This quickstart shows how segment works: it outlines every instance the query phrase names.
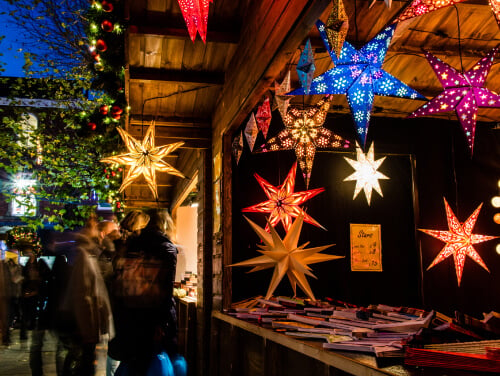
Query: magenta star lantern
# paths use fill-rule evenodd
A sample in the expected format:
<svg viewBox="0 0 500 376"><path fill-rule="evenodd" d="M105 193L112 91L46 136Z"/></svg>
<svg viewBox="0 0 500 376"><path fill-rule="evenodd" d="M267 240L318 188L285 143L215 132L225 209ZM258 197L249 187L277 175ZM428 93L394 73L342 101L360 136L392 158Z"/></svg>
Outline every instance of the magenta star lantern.
<svg viewBox="0 0 500 376"><path fill-rule="evenodd" d="M426 57L444 88L443 92L419 108L409 116L409 118L430 115L455 110L466 136L468 144L472 155L474 142L477 115L479 107L500 107L500 95L483 87L499 47L496 47L473 66L470 70L463 72L458 71L428 52L425 53Z"/></svg>

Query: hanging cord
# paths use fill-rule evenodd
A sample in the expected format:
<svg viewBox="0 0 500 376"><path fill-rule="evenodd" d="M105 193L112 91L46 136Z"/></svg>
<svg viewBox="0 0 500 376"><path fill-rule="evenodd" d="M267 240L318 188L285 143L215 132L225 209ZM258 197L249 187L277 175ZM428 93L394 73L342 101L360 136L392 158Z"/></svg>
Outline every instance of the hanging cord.
<svg viewBox="0 0 500 376"><path fill-rule="evenodd" d="M464 69L462 58L461 36L460 28L460 24L459 13L457 5L455 3L454 7L456 12L457 23L458 35L458 45L461 69L463 73Z"/></svg>
<svg viewBox="0 0 500 376"><path fill-rule="evenodd" d="M356 44L357 44L359 40L358 37L358 33L357 16L357 0L355 0L354 3L354 16L355 30L355 34Z"/></svg>

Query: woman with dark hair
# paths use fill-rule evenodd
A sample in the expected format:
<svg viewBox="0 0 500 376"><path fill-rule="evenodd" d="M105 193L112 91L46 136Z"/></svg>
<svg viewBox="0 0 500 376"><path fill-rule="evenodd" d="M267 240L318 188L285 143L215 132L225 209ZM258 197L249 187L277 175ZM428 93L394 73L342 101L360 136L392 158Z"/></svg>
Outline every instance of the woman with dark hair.
<svg viewBox="0 0 500 376"><path fill-rule="evenodd" d="M122 361L116 373L118 374L125 368L129 376L139 376L146 375L149 365L154 357L164 351L168 353L176 353L177 322L173 294L173 284L175 277L177 250L167 235L172 222L167 210L150 210L146 212L149 217L148 224L137 237L131 238L127 245L127 253L125 258L121 260L122 270L118 267L115 291L116 312L120 318L116 317L116 336L113 343L116 358Z"/></svg>

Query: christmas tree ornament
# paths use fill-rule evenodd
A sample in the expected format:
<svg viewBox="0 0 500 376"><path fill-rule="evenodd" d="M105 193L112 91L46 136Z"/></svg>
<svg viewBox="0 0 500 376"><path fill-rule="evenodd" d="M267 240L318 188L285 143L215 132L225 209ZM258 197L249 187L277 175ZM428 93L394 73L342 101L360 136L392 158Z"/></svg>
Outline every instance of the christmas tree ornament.
<svg viewBox="0 0 500 376"><path fill-rule="evenodd" d="M107 105L101 105L99 109L99 113L100 111L101 115L105 115L104 116L108 114L109 110L109 106Z"/></svg>
<svg viewBox="0 0 500 376"><path fill-rule="evenodd" d="M310 40L308 39L306 43L305 47L301 54L299 61L297 65L296 70L304 92L309 95L309 92L315 69L315 66L312 51Z"/></svg>
<svg viewBox="0 0 500 376"><path fill-rule="evenodd" d="M93 122L89 122L88 125L88 126L92 131L96 130L97 125L95 125L97 124Z"/></svg>
<svg viewBox="0 0 500 376"><path fill-rule="evenodd" d="M473 245L497 238L497 236L493 236L474 234L472 232L482 206L482 202L478 207L465 222L461 224L451 209L445 198L444 199L448 227L448 231L420 229L419 230L429 235L446 243L445 245L427 269L428 270L452 255L453 256L458 284L460 286L461 281L466 258L468 256L484 269L489 272L489 270L484 262L473 246Z"/></svg>
<svg viewBox="0 0 500 376"><path fill-rule="evenodd" d="M355 49L349 42L345 41L338 59L333 52L329 54L334 62L335 67L317 77L312 81L309 94L345 94L355 122L357 134L363 146L365 146L371 112L375 95L417 99L427 99L382 69L382 66L396 26L392 25L385 29L359 50ZM289 95L303 95L308 93L301 87L289 93ZM329 42L324 41L327 47Z"/></svg>
<svg viewBox="0 0 500 376"><path fill-rule="evenodd" d="M105 52L107 49L108 48L106 42L104 40L100 39L96 41L96 45L95 46L97 50L101 52Z"/></svg>
<svg viewBox="0 0 500 376"><path fill-rule="evenodd" d="M267 137L267 135L272 117L269 98L266 96L264 100L262 105L258 107L257 113L255 117L259 129L263 134L265 140Z"/></svg>
<svg viewBox="0 0 500 376"><path fill-rule="evenodd" d="M103 31L108 32L112 32L114 28L114 25L111 21L107 20L103 20L101 24L101 27Z"/></svg>
<svg viewBox="0 0 500 376"><path fill-rule="evenodd" d="M101 162L106 163L123 164L131 166L118 192L123 191L137 179L143 175L147 184L152 192L155 199L158 199L156 179L156 171L165 172L182 178L186 177L182 173L161 159L163 159L185 143L181 142L159 146L155 146L155 126L153 122L148 128L142 142L135 139L130 134L120 127L116 127L129 152L101 159Z"/></svg>
<svg viewBox="0 0 500 376"><path fill-rule="evenodd" d="M253 266L249 273L267 269L274 268L274 272L265 298L269 300L285 275L287 276L292 287L295 297L297 293L297 285L312 301L316 300L311 288L307 280L306 275L316 279L309 265L341 258L345 256L321 254L322 251L334 245L333 244L311 248L305 248L310 242L297 246L303 223L303 216L300 215L294 222L284 238L280 237L274 228L270 226L270 234L262 228L247 218L245 218L253 229L261 239L264 244L258 244L259 251L262 255L251 259L233 264L228 266Z"/></svg>
<svg viewBox="0 0 500 376"><path fill-rule="evenodd" d="M324 187L300 192L294 192L297 163L294 163L282 185L275 187L257 174L254 174L255 177L267 196L268 200L252 206L242 209L242 212L270 213L269 218L265 230L269 232L269 226L275 227L280 221L287 232L290 230L292 223L292 218L296 218L301 214L305 222L324 229L319 223L306 213L300 206L306 201L324 191Z"/></svg>
<svg viewBox="0 0 500 376"><path fill-rule="evenodd" d="M428 61L444 88L443 92L425 104L409 115L410 118L423 116L455 110L456 114L465 134L469 148L472 155L474 143L477 115L479 107L500 107L500 95L484 87L489 72L492 66L498 47L496 47L473 66L470 70L463 72L459 72L430 53L426 51L425 55Z"/></svg>
<svg viewBox="0 0 500 376"><path fill-rule="evenodd" d="M252 152L254 147L255 143L259 130L255 117L256 116L252 113L246 125L244 132L245 136L251 152Z"/></svg>
<svg viewBox="0 0 500 376"><path fill-rule="evenodd" d="M323 127L333 96L327 96L314 106L307 107L303 109L296 107L289 107L286 116L282 119L285 127L278 135L270 139L258 149L258 152L264 152L294 149L300 167L306 183L306 188L308 188L315 154L317 148L350 148L350 142L346 140Z"/></svg>
<svg viewBox="0 0 500 376"><path fill-rule="evenodd" d="M355 169L354 173L344 179L344 181L356 181L353 199L354 200L362 189L364 192L368 205L370 205L373 188L383 197L382 191L378 181L380 179L390 179L387 176L379 172L378 169L385 159L385 157L374 161L374 143L372 143L367 154L365 154L357 142L356 145L357 161L346 157L343 158Z"/></svg>
<svg viewBox="0 0 500 376"><path fill-rule="evenodd" d="M112 3L108 1L104 0L101 3L101 5L102 9L106 12L112 12L114 9L114 7Z"/></svg>

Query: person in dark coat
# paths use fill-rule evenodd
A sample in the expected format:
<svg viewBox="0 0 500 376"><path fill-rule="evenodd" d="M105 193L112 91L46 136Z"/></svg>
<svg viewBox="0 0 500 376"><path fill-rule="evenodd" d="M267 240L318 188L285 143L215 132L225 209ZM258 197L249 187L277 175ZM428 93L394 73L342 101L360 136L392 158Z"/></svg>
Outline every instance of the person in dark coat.
<svg viewBox="0 0 500 376"><path fill-rule="evenodd" d="M162 352L177 353L177 321L173 293L177 256L177 250L167 234L173 223L167 210L151 210L147 212L150 218L148 225L142 231L138 237L129 242L127 252L130 261L135 257L140 259L151 271L145 274L155 276L153 289L156 295L151 296L150 291L144 291L143 286L134 286L135 290L141 292L134 296L125 296L127 288L115 291L115 300L117 304L115 311L116 336L114 340L117 351L115 355L121 362L118 372L125 367L129 376L144 376L154 356Z"/></svg>

